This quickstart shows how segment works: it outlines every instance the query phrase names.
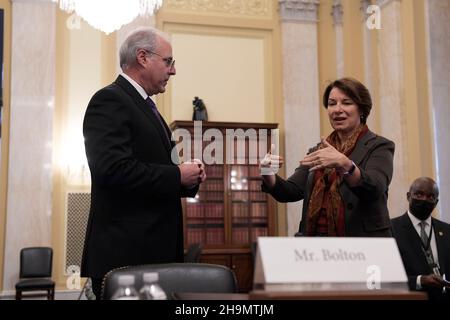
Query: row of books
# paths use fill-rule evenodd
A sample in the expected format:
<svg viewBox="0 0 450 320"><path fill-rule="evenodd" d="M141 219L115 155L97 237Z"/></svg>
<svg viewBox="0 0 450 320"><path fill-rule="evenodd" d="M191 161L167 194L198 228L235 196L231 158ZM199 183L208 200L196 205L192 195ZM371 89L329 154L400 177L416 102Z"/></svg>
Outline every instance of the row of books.
<svg viewBox="0 0 450 320"><path fill-rule="evenodd" d="M267 217L267 207L266 203L233 203L232 206L232 216L235 217Z"/></svg>
<svg viewBox="0 0 450 320"><path fill-rule="evenodd" d="M261 193L261 179L257 179L259 180L252 180L248 181L248 187L250 191L260 191Z"/></svg>
<svg viewBox="0 0 450 320"><path fill-rule="evenodd" d="M267 236L268 232L267 228L254 228L250 229L246 228L235 228L237 229L233 229L232 236L232 243L235 244L247 244L256 241L258 237L263 236Z"/></svg>
<svg viewBox="0 0 450 320"><path fill-rule="evenodd" d="M219 217L223 218L224 214L224 206L219 203L189 203L186 207L186 217L189 218L203 217L210 218L214 218ZM267 207L265 202L254 202L250 203L249 202L245 203L232 203L232 217L267 217Z"/></svg>
<svg viewBox="0 0 450 320"><path fill-rule="evenodd" d="M258 164L254 164L256 165L233 165L231 168L231 177L235 177L240 179L245 178L260 178L261 176L261 172Z"/></svg>
<svg viewBox="0 0 450 320"><path fill-rule="evenodd" d="M251 207L250 214L251 217L267 217L268 213L267 212L267 204L265 203L251 203Z"/></svg>
<svg viewBox="0 0 450 320"><path fill-rule="evenodd" d="M200 191L223 191L224 187L223 182L223 180L219 180L207 179L205 182L200 185Z"/></svg>
<svg viewBox="0 0 450 320"><path fill-rule="evenodd" d="M240 179L248 177L249 169L248 171L248 166L241 166L235 165L231 167L231 172L230 170L231 177L233 177L237 179Z"/></svg>
<svg viewBox="0 0 450 320"><path fill-rule="evenodd" d="M245 191L237 191L233 190L231 198L232 201L249 201L249 196L247 192Z"/></svg>
<svg viewBox="0 0 450 320"><path fill-rule="evenodd" d="M224 207L222 204L206 203L189 203L186 207L186 217L190 218L193 217L222 217L223 219L224 213Z"/></svg>
<svg viewBox="0 0 450 320"><path fill-rule="evenodd" d="M197 243L213 245L219 245L225 243L225 239L224 230L220 228L207 228L205 229L190 229L188 233L186 238L188 245L191 244ZM232 244L247 244L256 241L258 237L268 236L268 229L262 227L260 228L255 228L251 229L245 228L238 228L233 230L232 235Z"/></svg>
<svg viewBox="0 0 450 320"><path fill-rule="evenodd" d="M237 191L233 190L232 197L232 201L267 201L267 195L264 193L260 191Z"/></svg>
<svg viewBox="0 0 450 320"><path fill-rule="evenodd" d="M251 228L259 226L267 226L267 221L268 221L266 217L233 217L232 221L233 225L233 228L238 227L249 227Z"/></svg>
<svg viewBox="0 0 450 320"><path fill-rule="evenodd" d="M255 228L251 229L251 242L252 242L256 241L258 237L264 237L268 235L268 229L266 228Z"/></svg>
<svg viewBox="0 0 450 320"><path fill-rule="evenodd" d="M258 165L253 165L248 167L249 169L249 177L260 177L261 173L260 169Z"/></svg>
<svg viewBox="0 0 450 320"><path fill-rule="evenodd" d="M223 165L206 165L205 168L206 173L207 177L214 178L214 177L218 178L222 178L223 176Z"/></svg>
<svg viewBox="0 0 450 320"><path fill-rule="evenodd" d="M203 202L210 201L219 201L223 202L224 200L224 195L223 190L221 191L199 191L197 195L196 199Z"/></svg>
<svg viewBox="0 0 450 320"><path fill-rule="evenodd" d="M224 228L224 223L223 218L188 218L186 222L187 226L189 229L193 228L202 229L200 228L215 227Z"/></svg>
<svg viewBox="0 0 450 320"><path fill-rule="evenodd" d="M200 243L203 244L225 244L224 229L222 228L207 228L205 229L190 229L188 230L186 239L188 244Z"/></svg>

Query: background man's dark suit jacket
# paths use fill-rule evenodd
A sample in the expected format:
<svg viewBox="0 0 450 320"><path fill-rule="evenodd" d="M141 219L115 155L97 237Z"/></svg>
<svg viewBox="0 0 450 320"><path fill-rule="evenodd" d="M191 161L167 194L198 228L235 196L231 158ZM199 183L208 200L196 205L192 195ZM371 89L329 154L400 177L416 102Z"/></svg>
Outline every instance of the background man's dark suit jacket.
<svg viewBox="0 0 450 320"><path fill-rule="evenodd" d="M393 158L395 147L394 142L368 131L357 143L349 158L354 161L361 171L361 181L358 186L351 188L343 182L339 188L345 207L345 228L346 236L355 236L365 237L378 236L391 237L389 212L387 206L388 188L393 172ZM278 202L290 202L304 200L303 204L302 217L299 228L299 233L306 234L307 211L314 180L314 172L309 172L309 167L301 166L296 169L295 173L284 182L276 175L276 186L270 191L263 184L263 191L271 193Z"/></svg>
<svg viewBox="0 0 450 320"><path fill-rule="evenodd" d="M416 290L417 275L428 275L432 273L431 269L428 265L426 258L421 246L421 240L411 221L406 212L404 215L391 220L393 233L397 243L408 277L409 286L411 290ZM441 273L445 273L446 277L450 279L450 225L436 219L432 218L439 260L439 264L441 269ZM441 296L441 290L428 290L431 299Z"/></svg>
<svg viewBox="0 0 450 320"><path fill-rule="evenodd" d="M183 262L183 236L182 209L180 200L181 196L194 196L198 187L188 192L181 186L179 169L171 160L171 150L174 142L169 142L163 130L170 132L169 127L162 128L150 107L132 85L120 75L114 83L98 91L90 101L85 115L83 128L86 152L92 179L91 208L87 227L81 272L82 276L99 278L112 269L120 266L153 263Z"/></svg>

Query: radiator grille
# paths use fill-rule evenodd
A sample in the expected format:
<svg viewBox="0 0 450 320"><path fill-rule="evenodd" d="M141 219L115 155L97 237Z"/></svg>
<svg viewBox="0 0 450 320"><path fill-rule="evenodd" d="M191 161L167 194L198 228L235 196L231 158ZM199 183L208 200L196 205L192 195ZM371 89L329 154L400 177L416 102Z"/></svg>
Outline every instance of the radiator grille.
<svg viewBox="0 0 450 320"><path fill-rule="evenodd" d="M66 237L66 266L65 270L68 270L68 267L72 265L81 267L82 254L83 250L85 235L89 213L90 205L90 193L72 193L70 191L67 195L67 214Z"/></svg>

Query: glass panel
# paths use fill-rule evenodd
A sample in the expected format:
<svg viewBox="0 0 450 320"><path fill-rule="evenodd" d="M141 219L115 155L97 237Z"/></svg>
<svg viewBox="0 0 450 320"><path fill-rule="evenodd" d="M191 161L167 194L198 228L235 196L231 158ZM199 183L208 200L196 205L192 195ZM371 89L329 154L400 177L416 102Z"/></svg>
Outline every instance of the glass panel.
<svg viewBox="0 0 450 320"><path fill-rule="evenodd" d="M221 203L215 204L217 203L211 204L212 203L204 204L206 221L206 244L222 244L225 242L224 235L224 213L223 200Z"/></svg>
<svg viewBox="0 0 450 320"><path fill-rule="evenodd" d="M209 245L225 244L224 205L223 165L206 165L205 169L207 176L207 180L200 185L199 191L194 199L190 198L186 198L186 217L187 233L186 237L188 245L194 243L200 243L203 245Z"/></svg>
<svg viewBox="0 0 450 320"><path fill-rule="evenodd" d="M247 166L242 166L236 165L231 167L230 177L232 212L232 244L247 244L256 240L258 236L263 236L268 235L268 217L267 206L268 196L261 191L261 179L259 173L259 168L257 165Z"/></svg>
<svg viewBox="0 0 450 320"><path fill-rule="evenodd" d="M229 179L230 179L230 184L231 190L241 191L242 190L248 190L248 167L246 166L232 166Z"/></svg>
<svg viewBox="0 0 450 320"><path fill-rule="evenodd" d="M186 237L188 246L189 244L198 243L205 243L205 240L203 219L189 219L189 221L187 225L188 231Z"/></svg>
<svg viewBox="0 0 450 320"><path fill-rule="evenodd" d="M215 178L219 178L222 182L223 176L223 165L207 165L206 164L205 169L207 176L208 179Z"/></svg>
<svg viewBox="0 0 450 320"><path fill-rule="evenodd" d="M249 243L249 202L232 202L232 242L235 244L245 244Z"/></svg>
<svg viewBox="0 0 450 320"><path fill-rule="evenodd" d="M205 165L207 180L201 186L195 199L186 199L186 218L187 234L186 238L187 244L198 243L205 245L223 245L227 244L242 245L248 245L260 236L267 236L269 228L268 209L269 197L261 191L261 180L258 162L258 153L260 146L255 138L248 136L244 139L235 139L234 144L223 146L227 153L225 160L232 154L231 162L224 165ZM211 143L203 141L203 150Z"/></svg>

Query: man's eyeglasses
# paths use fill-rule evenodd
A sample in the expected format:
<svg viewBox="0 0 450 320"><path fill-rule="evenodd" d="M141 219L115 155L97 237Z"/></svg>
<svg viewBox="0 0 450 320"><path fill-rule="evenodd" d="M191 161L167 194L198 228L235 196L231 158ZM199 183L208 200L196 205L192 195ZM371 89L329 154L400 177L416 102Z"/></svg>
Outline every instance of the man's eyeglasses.
<svg viewBox="0 0 450 320"><path fill-rule="evenodd" d="M165 58L159 54L155 52L147 50L144 50L148 53L156 55L162 58L166 65L166 67L173 68L175 65L175 60L171 57Z"/></svg>

